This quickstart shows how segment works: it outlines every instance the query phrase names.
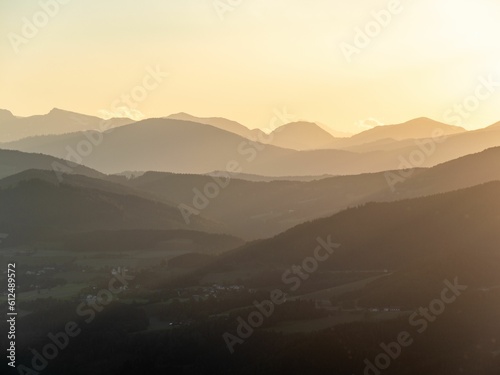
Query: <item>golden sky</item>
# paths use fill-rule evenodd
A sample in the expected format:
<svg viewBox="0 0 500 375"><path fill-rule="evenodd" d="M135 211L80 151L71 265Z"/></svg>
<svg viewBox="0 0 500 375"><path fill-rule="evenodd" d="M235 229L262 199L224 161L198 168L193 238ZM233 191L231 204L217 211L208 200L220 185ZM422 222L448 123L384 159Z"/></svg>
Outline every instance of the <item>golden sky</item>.
<svg viewBox="0 0 500 375"><path fill-rule="evenodd" d="M42 0L0 3L0 107L22 116L46 113L54 107L95 115L124 111L126 106L137 117L159 117L182 111L199 116L219 116L233 119L251 127L266 127L275 109L285 108L298 118L321 122L339 130L358 132L371 120L385 125L424 116L470 128L482 127L500 120L500 2L496 0L355 0L105 0ZM153 81L152 70L170 73ZM124 101L123 96L133 92L137 100ZM373 36L359 37L358 29Z"/></svg>

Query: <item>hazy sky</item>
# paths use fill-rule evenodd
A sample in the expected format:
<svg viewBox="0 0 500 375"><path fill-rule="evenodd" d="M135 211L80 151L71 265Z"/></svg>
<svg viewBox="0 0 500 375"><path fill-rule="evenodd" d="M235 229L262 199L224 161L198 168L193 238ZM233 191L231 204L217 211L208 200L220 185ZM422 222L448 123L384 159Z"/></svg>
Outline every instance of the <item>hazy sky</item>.
<svg viewBox="0 0 500 375"><path fill-rule="evenodd" d="M201 116L221 116L239 121L250 127L265 127L273 115L273 110L286 108L298 118L324 123L336 129L357 132L368 123L399 123L415 117L425 116L474 128L500 121L500 70L500 2L496 0L424 0L392 1L364 0L141 0L60 0L66 4L41 12L43 3L52 3L56 0L36 1L4 1L0 4L0 107L22 116L45 113L54 107L95 115L115 112L118 107L128 106L136 116L156 117L182 111ZM358 39L358 49L347 59L341 47L355 48L356 27L373 34L366 48ZM385 11L378 28L372 12L390 8L393 12L389 21ZM155 82L151 69L170 73L166 78L161 74ZM137 100L124 101L122 96L132 92ZM464 110L453 106L466 100Z"/></svg>

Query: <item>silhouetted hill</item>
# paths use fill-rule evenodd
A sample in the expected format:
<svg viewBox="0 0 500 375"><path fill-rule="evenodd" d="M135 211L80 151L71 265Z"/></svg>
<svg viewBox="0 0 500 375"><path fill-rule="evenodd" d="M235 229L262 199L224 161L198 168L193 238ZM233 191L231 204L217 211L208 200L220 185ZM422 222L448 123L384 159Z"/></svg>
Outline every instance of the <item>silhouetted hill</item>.
<svg viewBox="0 0 500 375"><path fill-rule="evenodd" d="M390 202L369 203L348 209L330 217L302 224L270 239L251 243L236 251L227 259L237 263L282 264L293 264L310 255L316 246L316 237L325 239L330 235L333 241L342 245L340 253L324 263L333 269L397 269L429 256L444 253L452 254L461 251L473 251L477 254L484 252L498 252L497 244L500 239L500 232L494 229L500 222L500 182L496 181L466 189L426 197Z"/></svg>
<svg viewBox="0 0 500 375"><path fill-rule="evenodd" d="M284 125L278 128L271 133L272 139L270 143L278 147L287 148L298 150L312 150L317 149L332 148L335 143L336 138L316 124L308 122L296 122Z"/></svg>
<svg viewBox="0 0 500 375"><path fill-rule="evenodd" d="M351 206L373 201L391 201L399 199L417 197L465 188L491 181L500 180L500 148L493 148L477 154L471 155L427 169L415 169L412 174L393 186L394 190L389 185L386 172L358 175L311 179L311 181L285 180L281 181L253 180L242 178L238 175L228 181L223 177L220 181L225 186L215 198L209 200L209 205L202 211L202 215L227 224L233 234L246 239L265 238L279 233L305 221L328 216ZM117 181L153 195L163 201L177 205L182 203L193 207L194 189L202 190L215 180L210 176L173 174L156 172L148 172L140 176L127 180L123 178ZM391 175L400 176L395 170Z"/></svg>
<svg viewBox="0 0 500 375"><path fill-rule="evenodd" d="M496 122L498 123L493 124L486 128L487 129L496 128L500 127L500 122Z"/></svg>
<svg viewBox="0 0 500 375"><path fill-rule="evenodd" d="M251 174L286 176L295 175L321 175L334 171L335 174L365 171L397 163L396 159L391 160L382 155L375 161L371 161L373 156L334 150L324 150L300 152L252 142L245 138L209 125L185 121L166 119L151 119L117 128L113 132L103 135L102 142L85 155L71 155L72 159L81 159L81 163L107 173L119 173L126 170L153 170L184 173L208 173L215 170L225 170L236 162L243 172ZM68 157L68 149L77 150L79 143L88 141L83 133L74 133L66 135L35 137L2 145L6 148L32 152L39 152L63 158Z"/></svg>
<svg viewBox="0 0 500 375"><path fill-rule="evenodd" d="M5 122L15 120L15 116L9 111L8 110L0 109L0 125Z"/></svg>
<svg viewBox="0 0 500 375"><path fill-rule="evenodd" d="M0 179L12 175L31 169L36 169L52 171L55 178L56 174L53 170L54 166L56 166L58 170L63 170L68 173L78 174L96 178L101 178L105 177L102 173L81 165L71 164L69 168L65 160L42 154L27 153L18 151L6 150L0 149Z"/></svg>
<svg viewBox="0 0 500 375"><path fill-rule="evenodd" d="M316 124L321 128L326 131L331 135L336 138L348 138L354 135L353 134L353 133L341 131L334 129L328 125L318 122L313 122Z"/></svg>
<svg viewBox="0 0 500 375"><path fill-rule="evenodd" d="M78 133L52 136L34 137L1 145L4 148L46 154L61 158L67 158L106 173L118 173L129 170L144 171L151 170L168 172L205 174L215 170L233 169L240 173L282 177L293 176L350 175L408 168L408 165L416 167L430 167L471 153L475 153L500 145L500 128L489 128L476 131L462 132L442 138L438 142L428 139L398 141L397 147L389 144L386 151L355 152L351 151L331 149L297 151L253 142L245 138L209 125L170 119L152 119L120 127L107 134L93 136L101 140L93 146L87 138L88 134ZM76 151L82 149L83 143L91 148L82 154ZM417 120L414 125L404 125L412 129L420 129ZM407 160L414 160L416 152L419 156L415 166ZM427 127L421 128L429 130L435 123L425 122ZM338 139L339 147L344 147L346 140ZM427 136L432 137L432 130ZM445 126L443 133L447 131Z"/></svg>
<svg viewBox="0 0 500 375"><path fill-rule="evenodd" d="M152 200L157 200L152 194L112 181L113 179L105 175L97 175L92 177L76 174L67 174L57 175L52 171L35 169L31 169L4 178L0 180L0 188L8 188L17 186L21 182L35 179L47 182L53 185L58 186L64 185L76 188L93 189L113 193L118 193L124 195L133 195Z"/></svg>
<svg viewBox="0 0 500 375"><path fill-rule="evenodd" d="M500 147L494 147L481 152L465 156L443 163L431 168L417 171L415 175L395 186L396 190L399 195L403 195L407 197L439 193L454 190L461 189L481 184L486 182L500 180Z"/></svg>
<svg viewBox="0 0 500 375"><path fill-rule="evenodd" d="M104 141L91 152L82 162L86 165L99 166L99 170L112 173L117 173L126 170L162 170L182 172L192 170L197 173L204 173L219 169L225 169L228 162L232 159L242 158L238 151L240 144L250 141L233 133L227 132L209 125L177 120L165 119L152 119L118 128L111 133L104 135ZM31 139L9 144L10 148L25 148L31 150L39 150L44 153L66 157L68 145L76 150L77 144L86 138L82 133L74 133L69 136L54 136L43 139L35 140ZM284 155L285 150L276 149L269 151Z"/></svg>
<svg viewBox="0 0 500 375"><path fill-rule="evenodd" d="M54 134L63 134L77 131L94 130L104 130L131 123L134 121L126 118L119 118L111 119L107 121L100 118L62 110L54 108L48 114L25 117L16 117L6 110L0 114L0 142L8 142L31 136Z"/></svg>
<svg viewBox="0 0 500 375"><path fill-rule="evenodd" d="M311 181L318 180L326 178L333 177L332 175L323 175L313 176L315 175L307 176L265 176L252 174L240 173L231 173L231 175L234 179L238 179L247 181L260 182L283 181ZM227 172L223 171L215 171L205 175L212 176L219 176ZM145 173L135 174L129 173L128 176L139 177Z"/></svg>
<svg viewBox="0 0 500 375"><path fill-rule="evenodd" d="M78 184L59 182L46 172L28 171L20 177L12 176L0 182L6 186L0 190L0 229L5 233L21 235L29 238L31 234L84 232L99 230L162 229L187 229L217 232L221 231L220 226L201 217L194 218L189 228L185 223L177 208L153 200L149 200L134 194L129 194L126 188L119 186L116 190L112 188L112 184L83 178Z"/></svg>
<svg viewBox="0 0 500 375"><path fill-rule="evenodd" d="M210 125L217 128L236 134L249 139L257 139L258 135L263 132L257 129L251 130L245 126L237 122L223 118L218 117L204 118L197 117L186 113L179 113L177 114L173 114L167 117L169 119L186 121Z"/></svg>
<svg viewBox="0 0 500 375"><path fill-rule="evenodd" d="M467 132L464 128L445 124L426 118L417 118L401 124L378 126L353 136L349 139L349 143L354 144L360 144L372 142L385 139L392 139L396 140L413 139L430 138L436 129L441 129L444 135L449 135Z"/></svg>
<svg viewBox="0 0 500 375"><path fill-rule="evenodd" d="M497 229L500 224L500 182L497 181L453 192L420 198L387 203L370 203L343 211L333 216L299 225L271 239L252 242L228 253L220 259L218 265L207 268L205 272L226 272L230 274L251 270L258 275L255 270L274 270L267 280L269 287L280 286L283 271L293 265L301 265L307 257L313 257L318 244L318 238L339 244L339 248L331 247L332 255L319 264L318 274L335 271L344 272L378 272L386 270L386 276L370 283L354 292L346 292L344 299L359 300L366 306L399 306L415 307L433 298L442 290L444 279L452 281L456 278L472 290L495 288L500 284L498 269L500 262L500 252L498 248L500 233Z"/></svg>

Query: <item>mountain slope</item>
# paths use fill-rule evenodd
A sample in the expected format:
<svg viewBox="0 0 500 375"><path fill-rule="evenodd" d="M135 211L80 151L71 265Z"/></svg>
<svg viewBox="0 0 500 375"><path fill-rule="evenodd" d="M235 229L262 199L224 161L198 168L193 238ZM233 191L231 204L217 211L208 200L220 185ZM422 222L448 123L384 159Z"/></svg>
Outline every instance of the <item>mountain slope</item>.
<svg viewBox="0 0 500 375"><path fill-rule="evenodd" d="M35 169L53 171L55 166L59 170L63 170L67 173L71 173L83 175L90 177L99 178L105 177L102 173L81 165L73 164L69 167L65 160L42 154L25 153L20 151L4 150L0 149L0 179L19 173L26 170ZM53 176L56 176L55 171Z"/></svg>
<svg viewBox="0 0 500 375"><path fill-rule="evenodd" d="M59 182L50 172L38 171L27 171L18 176L12 176L0 181L0 227L3 232L12 234L47 233L67 233L100 230L158 229L185 229L215 231L220 231L220 226L201 217L194 218L190 226L185 223L177 208L139 196L123 186L113 187L113 184L101 181L94 181L88 178L79 179L68 175L70 182Z"/></svg>
<svg viewBox="0 0 500 375"><path fill-rule="evenodd" d="M127 124L132 123L133 120L122 118L111 119L108 121L95 117L57 109L53 109L48 114L25 117L16 117L3 114L0 117L0 142L8 142L27 137L48 134L63 134L78 131L108 129Z"/></svg>
<svg viewBox="0 0 500 375"><path fill-rule="evenodd" d="M0 125L5 122L15 120L16 117L9 111L8 110L0 109Z"/></svg>
<svg viewBox="0 0 500 375"><path fill-rule="evenodd" d="M481 152L465 156L443 163L431 168L419 171L405 181L395 186L398 195L403 195L407 197L417 196L440 193L448 191L466 188L492 181L500 181L500 147L494 147Z"/></svg>
<svg viewBox="0 0 500 375"><path fill-rule="evenodd" d="M156 200L152 195L146 192L135 189L126 185L113 182L111 178L105 175L88 176L77 174L64 174L58 175L49 170L31 169L0 179L0 189L4 189L17 186L20 183L32 180L40 180L55 186L69 186L74 188L100 190L104 192L113 193L124 195L132 195L151 200Z"/></svg>
<svg viewBox="0 0 500 375"><path fill-rule="evenodd" d="M91 133L99 142L88 140L89 134L76 133L53 136L35 137L1 145L3 148L31 152L43 153L61 158L67 158L106 173L119 173L125 171L145 171L150 170L170 172L203 174L218 170L234 170L240 173L282 177L295 176L350 175L408 168L408 160L418 153L417 164L410 165L416 167L430 167L468 154L480 152L486 149L500 145L500 128L491 128L478 131L465 132L441 138L439 142L428 139L405 142L403 148L391 148L386 151L354 152L345 150L329 149L299 151L261 144L209 125L169 119L151 119L117 128L111 132L102 135ZM431 150L422 151L422 147L430 147ZM345 142L339 138L336 142Z"/></svg>
<svg viewBox="0 0 500 375"><path fill-rule="evenodd" d="M341 245L337 248L332 248L332 254L320 264L320 272L343 271L366 271L387 270L398 275L410 275L416 290L424 284L440 285L445 278L452 280L457 277L471 287L483 287L500 283L498 268L500 264L500 252L498 248L500 233L497 229L500 224L500 182L496 181L462 190L426 197L387 203L371 203L343 211L333 216L300 225L268 240L252 242L227 254L220 263L228 273L251 269L285 269L294 264L300 264L308 257L313 256L319 238ZM406 283L392 286L404 294ZM277 280L278 284L281 272L275 271ZM406 291L407 301L412 299ZM217 272L218 267L208 270Z"/></svg>
<svg viewBox="0 0 500 375"><path fill-rule="evenodd" d="M237 122L223 118L218 117L204 118L197 117L186 113L179 113L173 114L166 118L176 120L186 121L204 124L212 126L241 136L250 139L256 139L261 131L257 129L251 130L243 125Z"/></svg>
<svg viewBox="0 0 500 375"><path fill-rule="evenodd" d="M270 143L278 147L287 148L298 150L310 150L327 148L331 148L334 144L336 139L331 134L324 130L316 124L307 122L296 122L284 125L275 130L271 133L272 139Z"/></svg>
<svg viewBox="0 0 500 375"><path fill-rule="evenodd" d="M352 133L341 131L334 129L331 127L322 123L317 122L313 122L316 124L322 129L326 131L331 135L336 138L348 138L354 135Z"/></svg>
<svg viewBox="0 0 500 375"><path fill-rule="evenodd" d="M243 238L250 239L269 237L311 219L327 216L346 208L371 201L391 201L404 198L411 198L461 189L491 181L500 180L500 147L491 149L442 164L429 169L417 169L403 181L394 185L392 190L387 180L388 176L385 172L352 176L329 177L310 181L257 181L246 181L237 174L230 180L222 177L218 180L224 187L202 212L203 215L217 221L226 223L233 233ZM117 181L153 195L162 200L176 204L185 204L193 207L194 189L202 192L204 188L215 181L211 176L189 175L152 172L148 172L131 180L122 178ZM389 172L398 177L398 171Z"/></svg>
<svg viewBox="0 0 500 375"><path fill-rule="evenodd" d="M348 143L352 145L373 142L385 139L401 140L408 139L412 139L431 138L435 129L440 129L443 135L451 135L466 132L466 130L460 127L445 124L426 118L418 118L401 124L392 125L378 126L363 132L355 135L350 138Z"/></svg>
<svg viewBox="0 0 500 375"><path fill-rule="evenodd" d="M68 157L68 149L72 150L72 160L76 159L83 164L107 173L119 173L126 170L146 171L151 170L185 173L208 173L215 170L225 170L236 162L243 172L253 174L286 176L293 175L321 175L333 170L336 173L348 173L352 171L370 170L371 165L366 166L365 156L345 151L329 150L324 156L324 150L312 151L302 154L296 151L256 143L235 134L208 125L184 121L165 119L150 119L115 129L111 132L103 135L101 142L84 155L74 155L82 142L89 143L87 137L81 133L30 138L2 145L5 148L31 152L39 152L63 158Z"/></svg>

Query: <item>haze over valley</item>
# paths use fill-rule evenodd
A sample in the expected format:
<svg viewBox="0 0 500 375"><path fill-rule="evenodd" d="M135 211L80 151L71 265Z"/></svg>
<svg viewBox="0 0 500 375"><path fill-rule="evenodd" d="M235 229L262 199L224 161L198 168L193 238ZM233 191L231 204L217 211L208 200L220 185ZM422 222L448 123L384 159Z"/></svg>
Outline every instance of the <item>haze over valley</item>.
<svg viewBox="0 0 500 375"><path fill-rule="evenodd" d="M500 141L498 25L500 5L488 0L362 1L358 2L287 0L192 0L163 2L42 0L0 3L0 55L0 295L1 374L100 375L157 374L222 375L334 374L339 375L498 375L500 368Z"/></svg>

